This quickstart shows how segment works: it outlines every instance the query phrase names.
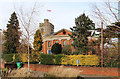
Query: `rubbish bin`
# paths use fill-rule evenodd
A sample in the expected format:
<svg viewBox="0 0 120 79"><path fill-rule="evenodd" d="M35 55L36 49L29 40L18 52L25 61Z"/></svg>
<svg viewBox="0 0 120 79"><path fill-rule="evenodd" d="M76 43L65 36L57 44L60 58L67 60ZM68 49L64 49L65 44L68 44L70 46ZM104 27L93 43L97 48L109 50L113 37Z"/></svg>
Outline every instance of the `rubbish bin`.
<svg viewBox="0 0 120 79"><path fill-rule="evenodd" d="M21 64L21 62L17 62L17 68L20 68Z"/></svg>

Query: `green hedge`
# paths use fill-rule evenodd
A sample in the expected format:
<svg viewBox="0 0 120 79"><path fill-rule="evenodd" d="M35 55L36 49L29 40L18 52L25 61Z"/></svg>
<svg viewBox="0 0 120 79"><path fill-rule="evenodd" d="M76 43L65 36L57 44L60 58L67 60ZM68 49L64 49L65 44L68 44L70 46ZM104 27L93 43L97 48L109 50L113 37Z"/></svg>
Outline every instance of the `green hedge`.
<svg viewBox="0 0 120 79"><path fill-rule="evenodd" d="M40 57L41 64L50 65L55 64L54 61L55 55L51 54L52 55L46 54L41 54Z"/></svg>
<svg viewBox="0 0 120 79"><path fill-rule="evenodd" d="M52 54L48 55L50 54L41 54L40 57L41 64L50 65L54 64L59 65L60 65L62 61L62 57L65 55L61 54L56 55Z"/></svg>
<svg viewBox="0 0 120 79"><path fill-rule="evenodd" d="M56 65L60 65L62 61L61 58L65 56L61 54L57 54L59 55L55 55L55 63Z"/></svg>
<svg viewBox="0 0 120 79"><path fill-rule="evenodd" d="M2 58L7 62L16 62L20 62L20 59L19 54L4 54L3 53ZM13 56L15 55L15 60L13 61Z"/></svg>
<svg viewBox="0 0 120 79"><path fill-rule="evenodd" d="M68 56L70 61L71 59L73 61L74 58L75 60L74 60L76 64L76 59L78 57L75 57L80 55L66 55L60 54L56 55L52 54L51 55L47 54L40 54L40 60L41 64L50 65L54 64L59 65L64 64L62 63L69 63L65 65L67 65L72 62L68 61L67 61L65 56ZM21 60L25 58L26 57L21 56L24 58L19 57L22 55L19 54L3 54L2 57L6 62L24 62ZM108 59L105 60L104 58L104 67L119 67L120 69L120 64L119 66L120 62L120 61L116 60L114 59L116 58L113 58L109 60L111 62L108 62ZM30 54L30 62L33 63L37 63L39 62L34 60L33 62L33 59ZM102 66L100 64L101 64L99 60L99 63L98 67ZM13 61L13 56L15 55L15 60ZM86 60L90 60L92 59L88 59ZM63 61L64 58L64 62ZM72 63L71 65L73 65ZM26 61L27 63L27 60ZM81 62L82 64L82 61Z"/></svg>

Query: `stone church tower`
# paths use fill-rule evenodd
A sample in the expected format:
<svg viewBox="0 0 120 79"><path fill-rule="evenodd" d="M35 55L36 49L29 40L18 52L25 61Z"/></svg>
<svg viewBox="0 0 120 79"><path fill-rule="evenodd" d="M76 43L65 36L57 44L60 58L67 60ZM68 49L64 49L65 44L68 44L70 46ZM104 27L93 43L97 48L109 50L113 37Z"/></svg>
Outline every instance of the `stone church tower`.
<svg viewBox="0 0 120 79"><path fill-rule="evenodd" d="M50 23L48 19L44 19L44 23L40 23L39 25L41 34L44 35L49 35L53 33L54 31L54 25L51 23Z"/></svg>

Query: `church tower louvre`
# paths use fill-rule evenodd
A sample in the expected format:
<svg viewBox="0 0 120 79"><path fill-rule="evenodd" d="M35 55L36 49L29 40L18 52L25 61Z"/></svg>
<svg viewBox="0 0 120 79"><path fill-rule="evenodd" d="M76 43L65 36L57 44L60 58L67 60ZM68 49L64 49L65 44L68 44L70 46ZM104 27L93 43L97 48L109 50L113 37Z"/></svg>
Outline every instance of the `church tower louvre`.
<svg viewBox="0 0 120 79"><path fill-rule="evenodd" d="M48 19L44 19L44 23L40 23L39 25L41 34L43 35L41 36L48 35L49 35L53 33L54 31L54 25L51 23L50 23Z"/></svg>

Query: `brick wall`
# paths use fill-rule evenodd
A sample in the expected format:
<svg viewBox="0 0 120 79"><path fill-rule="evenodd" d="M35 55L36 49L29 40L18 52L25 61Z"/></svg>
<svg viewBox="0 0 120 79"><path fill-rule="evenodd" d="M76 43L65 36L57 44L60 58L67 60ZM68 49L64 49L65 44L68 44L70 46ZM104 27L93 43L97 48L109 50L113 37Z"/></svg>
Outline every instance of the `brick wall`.
<svg viewBox="0 0 120 79"><path fill-rule="evenodd" d="M65 66L63 67L71 68L75 68L80 70L81 72L81 70L84 71L79 73L82 74L89 74L93 75L91 74L98 75L103 75L116 76L120 76L118 73L118 68L103 68L103 70L102 72L102 68L98 67L83 67L77 66L79 67L75 66ZM57 68L57 65L48 65L34 64L30 64L30 69L34 71L44 71L48 72L49 71L51 67L55 67L56 66ZM26 63L24 66L24 67L28 67ZM120 71L119 72L120 74Z"/></svg>

